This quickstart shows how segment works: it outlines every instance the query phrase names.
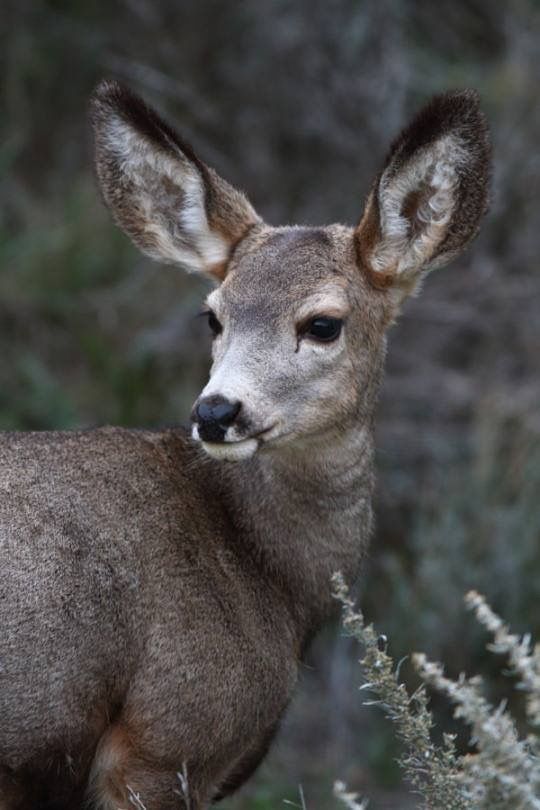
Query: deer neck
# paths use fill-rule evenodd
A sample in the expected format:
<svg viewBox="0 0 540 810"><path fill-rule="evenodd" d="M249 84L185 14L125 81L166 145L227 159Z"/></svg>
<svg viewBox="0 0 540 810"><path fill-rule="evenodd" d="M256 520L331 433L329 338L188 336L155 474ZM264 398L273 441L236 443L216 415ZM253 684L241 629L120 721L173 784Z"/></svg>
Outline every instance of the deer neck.
<svg viewBox="0 0 540 810"><path fill-rule="evenodd" d="M350 583L356 578L371 529L371 499L373 487L373 445L371 424L352 424L307 446L275 450L261 453L248 462L230 466L227 471L232 495L234 522L244 545L252 550L254 560L263 569L260 573L284 591L297 625L302 645L332 612L334 604L331 593L331 575L339 570Z"/></svg>

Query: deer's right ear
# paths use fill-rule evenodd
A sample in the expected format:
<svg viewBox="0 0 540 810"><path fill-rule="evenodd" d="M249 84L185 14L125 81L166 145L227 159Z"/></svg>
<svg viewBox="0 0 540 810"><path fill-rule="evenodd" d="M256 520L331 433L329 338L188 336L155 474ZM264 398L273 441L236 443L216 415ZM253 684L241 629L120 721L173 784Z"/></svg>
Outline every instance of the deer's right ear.
<svg viewBox="0 0 540 810"><path fill-rule="evenodd" d="M96 169L104 198L118 224L141 250L152 258L182 266L189 271L203 272L219 280L223 279L231 251L253 225L261 221L244 195L234 189L201 161L167 124L137 96L116 82L102 82L91 99L91 116L95 134Z"/></svg>
<svg viewBox="0 0 540 810"><path fill-rule="evenodd" d="M427 271L444 264L460 253L478 231L481 218L487 207L490 172L490 146L486 121L479 107L477 92L466 90L448 93L434 98L413 120L392 145L385 167L374 183L362 219L355 232L357 251L361 265L375 287L388 290L397 302L413 290Z"/></svg>

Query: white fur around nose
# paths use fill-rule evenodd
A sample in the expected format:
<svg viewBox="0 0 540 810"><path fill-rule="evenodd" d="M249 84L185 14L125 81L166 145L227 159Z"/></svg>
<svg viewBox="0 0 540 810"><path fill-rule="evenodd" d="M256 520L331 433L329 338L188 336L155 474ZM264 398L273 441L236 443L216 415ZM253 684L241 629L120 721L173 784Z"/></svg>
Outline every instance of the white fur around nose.
<svg viewBox="0 0 540 810"><path fill-rule="evenodd" d="M467 160L467 154L457 137L449 135L424 149L395 174L391 163L381 177L378 192L381 234L381 240L370 259L372 268L376 273L390 270L398 275L405 275L420 268L428 262L446 233L454 211L458 181L458 170ZM422 198L414 217L420 225L417 236L411 239L411 223L403 213L403 207L408 195L417 191L421 192Z"/></svg>
<svg viewBox="0 0 540 810"><path fill-rule="evenodd" d="M201 393L201 397L220 396L232 402L239 401L244 406L254 407L254 383L246 371L246 350L233 345L226 352L223 358L212 370L209 381Z"/></svg>
<svg viewBox="0 0 540 810"><path fill-rule="evenodd" d="M257 439L251 438L233 442L216 443L202 442L202 446L207 453L213 458L218 460L235 461L243 461L253 456L256 452L258 448L258 443Z"/></svg>
<svg viewBox="0 0 540 810"><path fill-rule="evenodd" d="M210 266L222 262L227 258L229 245L221 235L210 227L205 206L205 188L200 172L174 142L170 141L171 150L175 152L175 157L158 148L138 133L120 117L113 115L108 120L104 129L107 149L115 156L123 173L134 187L132 194L143 217L145 231L152 235L156 248L146 250L153 258L184 266L189 271L202 272ZM171 182L182 196L182 203L176 211L164 216L162 203L167 192L163 187L163 177Z"/></svg>

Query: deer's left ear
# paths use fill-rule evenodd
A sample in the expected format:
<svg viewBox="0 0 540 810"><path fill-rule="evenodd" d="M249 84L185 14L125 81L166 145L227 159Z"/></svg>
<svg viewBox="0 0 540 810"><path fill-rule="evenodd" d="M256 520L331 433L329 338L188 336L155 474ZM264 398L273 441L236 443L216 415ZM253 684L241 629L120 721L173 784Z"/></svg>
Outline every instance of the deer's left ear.
<svg viewBox="0 0 540 810"><path fill-rule="evenodd" d="M490 146L487 123L480 109L476 91L464 90L435 97L399 136L392 146L383 171L377 178L369 195L364 213L355 233L359 261L374 287L395 289L399 300L412 291L426 271L442 265L457 255L478 232L480 221L487 208L490 171Z"/></svg>

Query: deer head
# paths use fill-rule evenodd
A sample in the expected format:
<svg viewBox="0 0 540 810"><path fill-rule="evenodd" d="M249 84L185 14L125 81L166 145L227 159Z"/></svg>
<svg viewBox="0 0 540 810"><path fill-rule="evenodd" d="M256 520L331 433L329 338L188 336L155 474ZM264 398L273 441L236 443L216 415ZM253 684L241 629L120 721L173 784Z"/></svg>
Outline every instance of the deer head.
<svg viewBox="0 0 540 810"><path fill-rule="evenodd" d="M356 229L335 224L324 228L266 226L246 198L205 165L179 136L136 96L116 83L101 83L93 97L92 114L95 131L97 171L105 200L119 225L141 250L153 258L208 275L216 286L206 299L209 326L214 336L211 378L192 409L193 435L211 456L239 461L258 452L294 449L332 442L351 422L370 420L384 356L386 329L396 316L403 299L417 289L426 273L458 255L477 232L486 207L489 175L489 139L476 93L466 90L435 97L397 138L369 194L363 215Z"/></svg>

